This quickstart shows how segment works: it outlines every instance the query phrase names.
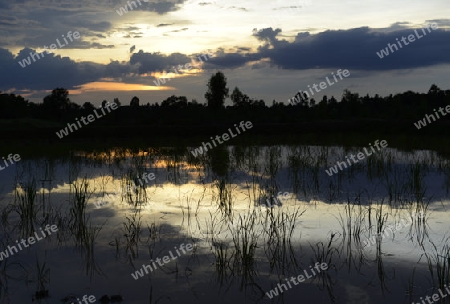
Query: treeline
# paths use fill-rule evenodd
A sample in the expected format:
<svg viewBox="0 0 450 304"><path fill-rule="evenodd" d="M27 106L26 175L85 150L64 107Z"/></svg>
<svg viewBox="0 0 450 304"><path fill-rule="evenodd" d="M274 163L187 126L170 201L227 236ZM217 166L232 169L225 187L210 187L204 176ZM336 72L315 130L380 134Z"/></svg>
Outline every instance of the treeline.
<svg viewBox="0 0 450 304"><path fill-rule="evenodd" d="M208 84L208 90L205 94L207 103L200 103L195 100L190 101L184 96L171 96L159 103L141 105L138 97L133 97L128 106L122 106L117 98L112 101L119 105L119 109L101 120L101 124L127 125L138 124L153 125L180 124L199 125L211 123L217 124L233 122L241 120L250 120L255 123L289 123L336 120L345 121L374 119L378 120L405 121L417 121L433 111L450 104L450 90L442 90L433 84L427 93L417 93L410 91L399 94L382 97L377 94L373 96L361 96L348 90L344 91L339 101L334 97L329 98L325 95L320 102L306 96L299 96L299 102L288 104L273 100L269 106L265 101L252 99L235 87L230 95L226 83L226 78L220 71L212 76ZM18 119L27 118L45 120L61 123L71 122L76 118L91 114L95 108L92 103L87 102L80 106L70 101L69 92L63 88L56 88L38 104L25 100L22 96L11 94L0 94L0 119ZM224 102L230 96L233 105L225 107ZM101 105L105 106L108 101L104 100ZM450 115L441 119L450 120Z"/></svg>

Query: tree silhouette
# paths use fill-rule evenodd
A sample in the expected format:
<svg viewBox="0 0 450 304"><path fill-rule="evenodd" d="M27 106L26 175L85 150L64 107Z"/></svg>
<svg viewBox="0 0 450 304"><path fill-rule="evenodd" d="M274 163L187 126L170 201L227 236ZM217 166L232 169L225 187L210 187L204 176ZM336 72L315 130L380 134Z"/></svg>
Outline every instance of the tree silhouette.
<svg viewBox="0 0 450 304"><path fill-rule="evenodd" d="M89 102L85 102L81 108L82 110L91 111L95 110L95 108L93 104Z"/></svg>
<svg viewBox="0 0 450 304"><path fill-rule="evenodd" d="M188 104L187 98L184 96L180 96L178 97L174 95L172 95L163 101L161 105L163 107L168 107L180 109L182 108L186 108Z"/></svg>
<svg viewBox="0 0 450 304"><path fill-rule="evenodd" d="M258 100L251 98L247 95L241 92L238 87L235 87L230 97L233 102L233 106L235 107L239 107L254 108L260 107L264 108L265 104L263 100Z"/></svg>
<svg viewBox="0 0 450 304"><path fill-rule="evenodd" d="M44 97L42 106L45 114L51 118L55 119L56 117L60 122L66 114L67 115L71 110L73 110L80 107L79 106L71 102L68 96L69 95L69 91L63 88L57 88L52 90L51 94Z"/></svg>
<svg viewBox="0 0 450 304"><path fill-rule="evenodd" d="M432 84L434 85L431 85L430 90L429 88L428 94L433 95L438 95L441 90L436 84Z"/></svg>
<svg viewBox="0 0 450 304"><path fill-rule="evenodd" d="M357 93L349 90L344 90L341 99L325 96L317 101L309 97L306 91L298 92L295 97L290 99L290 103L273 101L271 107L267 107L263 100L257 100L249 97L236 86L231 94L233 105L224 108L224 101L228 94L227 81L223 73L219 72L211 75L207 85L209 90L205 93L208 103L199 103L195 100L188 102L186 97L173 95L158 104L149 105L145 99L146 107L139 107L139 98L135 96L130 102L131 108L128 112L127 107L123 109L121 115L110 114L99 122L98 126L102 124L108 125L121 126L134 123L159 126L164 131L172 132L171 125L184 126L194 125L204 126L207 131L209 125L216 125L217 123L232 124L241 120L249 120L255 124L264 124L268 130L272 130L270 124L282 124L286 125L307 122L320 122L326 128L331 121L351 123L358 127L361 120L382 120L386 122L385 126L375 128L375 130L391 127L390 123L401 124L405 131L408 126L413 129L412 123L441 108L446 108L450 102L450 89L440 89L435 83L424 93L408 91L383 97L377 94L361 96ZM51 94L45 97L43 103L38 103L29 102L19 95L0 93L0 120L25 118L49 120L54 120L73 123L77 117L89 115L93 113L93 105L87 101L82 107L70 101L68 91L63 88L55 88ZM447 115L425 130L446 132L447 128L439 128L439 124L450 124L450 115ZM101 105L106 108L109 104L105 99ZM367 124L367 130L371 130L374 126ZM117 98L113 98L115 104L120 104ZM210 109L223 109L215 112ZM190 132L186 127L183 131Z"/></svg>
<svg viewBox="0 0 450 304"><path fill-rule="evenodd" d="M310 101L309 100L308 94L306 92L298 91L294 97L290 100L291 104L296 105L302 106L303 107L307 107Z"/></svg>
<svg viewBox="0 0 450 304"><path fill-rule="evenodd" d="M242 104L246 98L247 100L248 98L248 96L247 96L240 91L238 87L235 87L230 97L233 103L233 106L237 106Z"/></svg>
<svg viewBox="0 0 450 304"><path fill-rule="evenodd" d="M205 93L205 97L207 101L208 107L212 109L219 109L224 107L224 100L228 97L229 89L225 86L227 86L227 80L223 73L219 71L214 75L210 79L207 85L208 89L209 90Z"/></svg>
<svg viewBox="0 0 450 304"><path fill-rule="evenodd" d="M0 119L20 118L27 114L29 105L27 100L25 100L22 96L18 95L10 94L0 94Z"/></svg>
<svg viewBox="0 0 450 304"><path fill-rule="evenodd" d="M246 105L250 103L250 99L247 95L242 93L239 89L238 87L235 87L230 97L233 102L233 106L242 106Z"/></svg>
<svg viewBox="0 0 450 304"><path fill-rule="evenodd" d="M92 114L95 109L95 107L92 103L88 102L86 102L82 105L81 109L81 113L83 116L87 115Z"/></svg>
<svg viewBox="0 0 450 304"><path fill-rule="evenodd" d="M139 107L139 98L135 96L131 99L130 104L130 106L133 107Z"/></svg>

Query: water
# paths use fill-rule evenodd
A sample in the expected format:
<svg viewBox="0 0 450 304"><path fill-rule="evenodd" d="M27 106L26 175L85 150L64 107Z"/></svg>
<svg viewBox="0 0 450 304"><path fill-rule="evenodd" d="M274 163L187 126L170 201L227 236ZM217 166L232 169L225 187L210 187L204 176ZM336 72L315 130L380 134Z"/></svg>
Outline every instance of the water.
<svg viewBox="0 0 450 304"><path fill-rule="evenodd" d="M432 151L400 151L389 147L331 176L324 171L347 155L358 153L362 148L298 145L261 147L253 146L216 147L207 155L193 157L189 149L164 147L133 150L123 148L101 151L78 151L63 157L25 159L0 172L2 249L11 255L0 262L0 303L29 303L35 296L38 303L62 303L93 296L97 300L106 295L124 303L293 303L304 302L331 303L402 303L421 302L420 297L432 296L450 280L447 213L450 170L449 160ZM47 225L57 225L58 231L12 254L7 248L44 230ZM144 180L143 174L155 175ZM269 293L277 287L278 295ZM319 265L326 265L326 270L318 269Z"/></svg>

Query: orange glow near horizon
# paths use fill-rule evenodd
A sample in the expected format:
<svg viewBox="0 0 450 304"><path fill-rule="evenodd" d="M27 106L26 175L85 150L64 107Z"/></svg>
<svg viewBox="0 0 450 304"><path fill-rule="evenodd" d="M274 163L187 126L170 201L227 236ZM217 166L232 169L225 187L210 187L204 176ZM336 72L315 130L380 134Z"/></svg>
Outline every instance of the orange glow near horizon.
<svg viewBox="0 0 450 304"><path fill-rule="evenodd" d="M75 87L77 89L71 90L71 94L75 95L80 94L84 92L101 91L159 91L176 90L176 88L167 86L151 86L139 84L129 84L117 82L91 82Z"/></svg>
<svg viewBox="0 0 450 304"><path fill-rule="evenodd" d="M141 150L137 152L128 149L126 150L118 150L112 149L108 151L97 153L99 152L89 152L79 151L75 152L76 157L77 156L103 161L105 163L111 164L118 160L132 159L137 157L147 159L143 162L142 167L146 169L150 168L155 168L164 169L176 166L174 165L180 166L186 169L196 169L197 165L193 165L184 160L176 161L172 159L153 159L149 156L154 155L159 155L161 154L160 150L150 147L145 150Z"/></svg>
<svg viewBox="0 0 450 304"><path fill-rule="evenodd" d="M167 81L169 80L167 79L172 79L190 76L190 75L194 75L202 73L204 70L197 68L193 67L192 69L188 70L182 70L183 74L176 73L172 70L160 72L153 72L147 75L157 78L161 78Z"/></svg>

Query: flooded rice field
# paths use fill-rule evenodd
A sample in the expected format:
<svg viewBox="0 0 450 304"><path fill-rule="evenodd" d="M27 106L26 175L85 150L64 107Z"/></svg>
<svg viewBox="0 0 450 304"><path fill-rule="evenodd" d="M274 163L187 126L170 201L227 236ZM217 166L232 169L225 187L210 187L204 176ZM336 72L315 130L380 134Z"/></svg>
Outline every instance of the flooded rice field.
<svg viewBox="0 0 450 304"><path fill-rule="evenodd" d="M362 149L330 146L220 146L196 157L186 148L155 147L139 150L120 148L102 151L78 151L61 158L22 159L0 172L1 241L0 252L0 303L300 303L430 303L448 300L450 275L449 216L450 160L433 151L401 151L388 147L331 175L326 170L349 155L358 153Z"/></svg>

